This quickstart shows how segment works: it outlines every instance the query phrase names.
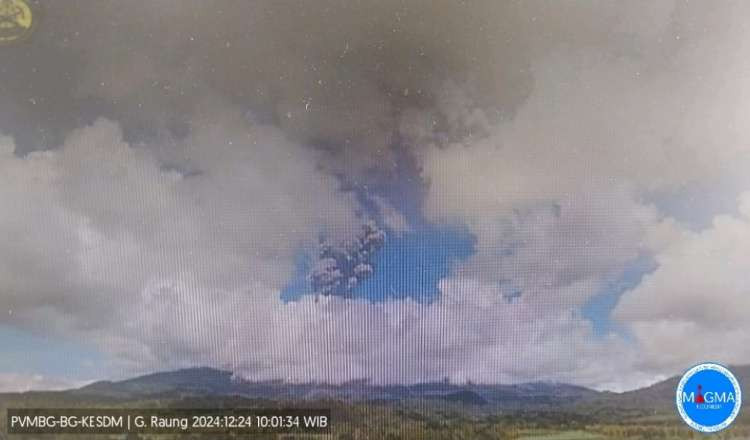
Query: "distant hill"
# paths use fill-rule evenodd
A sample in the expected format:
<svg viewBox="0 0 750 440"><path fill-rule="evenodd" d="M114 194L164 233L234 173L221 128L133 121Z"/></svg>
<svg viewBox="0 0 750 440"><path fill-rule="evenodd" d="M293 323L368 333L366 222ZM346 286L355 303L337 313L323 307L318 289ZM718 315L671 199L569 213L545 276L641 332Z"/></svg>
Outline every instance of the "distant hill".
<svg viewBox="0 0 750 440"><path fill-rule="evenodd" d="M574 385L542 382L513 385L460 384L439 382L408 385L376 385L361 381L338 384L305 383L295 384L278 381L251 382L234 377L231 372L207 368L193 368L152 374L116 382L104 381L94 383L79 389L63 392L71 396L128 399L174 396L188 397L233 396L271 400L314 399L332 399L361 402L374 401L394 402L411 400L442 401L470 405L488 405L496 408L515 409L562 409L600 411L631 409L646 413L670 409L673 405L674 392L679 379L674 377L641 389L623 393L601 392ZM750 384L750 365L730 367L741 383Z"/></svg>
<svg viewBox="0 0 750 440"><path fill-rule="evenodd" d="M665 406L674 407L674 395L680 378L676 376L641 389L622 393L615 396L622 404L627 402L640 405L648 405L652 407ZM750 365L742 366L730 366L728 367L736 377L742 388L750 384Z"/></svg>
<svg viewBox="0 0 750 440"><path fill-rule="evenodd" d="M219 395L234 394L238 391L236 381L232 380L233 374L229 372L208 368L193 368L181 370L151 374L117 382L105 381L96 382L71 392L78 394L93 394L101 396L122 397L130 397L147 396L168 393L178 393L202 395Z"/></svg>
<svg viewBox="0 0 750 440"><path fill-rule="evenodd" d="M601 419L603 414L611 414L620 417L626 413L655 414L659 413L668 414L676 418L675 405L675 393L680 377L675 376L647 387L622 393L600 392L590 398L578 401L574 406L576 411L594 414L598 414ZM741 386L750 384L750 365L732 366L728 367L737 378Z"/></svg>
<svg viewBox="0 0 750 440"><path fill-rule="evenodd" d="M586 388L572 385L540 382L514 385L454 384L440 382L409 385L376 385L361 381L338 384L307 383L293 384L279 381L252 382L235 378L231 372L207 368L193 368L147 375L117 382L105 381L97 382L81 388L66 392L79 396L111 397L125 399L158 397L163 395L198 396L239 396L247 398L282 399L323 399L328 398L355 401L394 401L420 399L433 400L479 405L490 404L512 408L521 407L544 407L570 403L595 396L597 392Z"/></svg>

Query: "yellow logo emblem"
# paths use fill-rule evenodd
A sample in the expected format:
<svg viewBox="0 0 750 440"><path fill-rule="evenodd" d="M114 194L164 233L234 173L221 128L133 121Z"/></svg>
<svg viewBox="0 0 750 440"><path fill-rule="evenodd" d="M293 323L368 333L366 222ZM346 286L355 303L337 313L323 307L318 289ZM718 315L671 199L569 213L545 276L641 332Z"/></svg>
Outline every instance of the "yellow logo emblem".
<svg viewBox="0 0 750 440"><path fill-rule="evenodd" d="M0 0L0 44L8 44L22 40L30 34L33 28L34 20L32 10L26 0Z"/></svg>

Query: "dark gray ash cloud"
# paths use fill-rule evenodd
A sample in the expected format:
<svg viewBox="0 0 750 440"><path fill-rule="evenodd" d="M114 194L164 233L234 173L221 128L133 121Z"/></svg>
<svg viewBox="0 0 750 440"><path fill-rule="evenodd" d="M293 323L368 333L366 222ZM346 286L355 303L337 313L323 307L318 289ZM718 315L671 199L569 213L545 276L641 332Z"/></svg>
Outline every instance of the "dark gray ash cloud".
<svg viewBox="0 0 750 440"><path fill-rule="evenodd" d="M642 19L638 16L623 23L621 12L638 8L604 1L594 5L572 4L554 9L541 2L384 1L380 2L327 1L311 3L293 1L215 2L162 0L134 2L77 0L62 2L38 2L43 20L32 42L9 50L13 62L2 67L3 118L0 129L16 136L22 151L58 147L67 130L105 115L122 122L127 137L140 140L166 134L183 135L197 124L210 122L215 105L233 105L245 108L261 121L277 125L306 144L345 155L339 166L355 163L371 167L385 162L405 112L429 110L447 133L453 114L440 103L446 83L458 84L479 107L492 108L493 117L510 117L533 88L532 59L551 48L572 45L600 46L603 54L653 55L655 44L627 27Z"/></svg>

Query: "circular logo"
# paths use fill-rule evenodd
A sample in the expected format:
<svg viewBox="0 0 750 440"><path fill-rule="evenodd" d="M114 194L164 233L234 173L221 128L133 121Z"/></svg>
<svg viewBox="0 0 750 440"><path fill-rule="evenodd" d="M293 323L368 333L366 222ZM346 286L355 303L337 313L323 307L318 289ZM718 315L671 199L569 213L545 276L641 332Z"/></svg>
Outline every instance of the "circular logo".
<svg viewBox="0 0 750 440"><path fill-rule="evenodd" d="M22 40L30 34L33 28L34 20L32 10L26 0L0 0L0 44L8 44Z"/></svg>
<svg viewBox="0 0 750 440"><path fill-rule="evenodd" d="M676 394L676 403L679 414L688 425L701 432L708 433L716 432L725 429L734 421L740 411L741 403L741 391L739 383L733 374L726 368L721 365L713 363L703 363L693 367L683 375L677 387Z"/></svg>

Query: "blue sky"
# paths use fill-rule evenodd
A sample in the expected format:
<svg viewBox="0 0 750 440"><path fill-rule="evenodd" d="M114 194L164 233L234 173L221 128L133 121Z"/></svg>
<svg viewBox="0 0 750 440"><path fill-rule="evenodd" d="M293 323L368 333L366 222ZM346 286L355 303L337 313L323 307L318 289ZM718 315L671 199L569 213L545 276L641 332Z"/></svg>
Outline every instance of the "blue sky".
<svg viewBox="0 0 750 440"><path fill-rule="evenodd" d="M104 358L94 347L90 347L79 341L74 341L59 339L48 336L41 336L0 325L0 346L2 350L0 357L0 372L9 372L31 374L38 374L54 377L62 377L72 380L89 380L102 378Z"/></svg>
<svg viewBox="0 0 750 440"><path fill-rule="evenodd" d="M374 260L376 269L374 275L366 280L354 290L354 297L376 301L383 301L410 298L422 302L429 302L439 297L438 282L450 275L454 264L474 254L474 236L459 228L443 227L428 225L419 230L398 235L392 234ZM583 317L591 321L596 335L601 336L614 332L624 335L624 330L611 320L611 313L622 294L638 285L644 276L656 269L656 262L649 256L644 255L628 263L618 275L607 281L602 286L583 307L581 311ZM282 300L293 301L304 295L313 294L306 279L313 259L308 255L300 254L294 276L282 293ZM524 294L508 284L508 298Z"/></svg>
<svg viewBox="0 0 750 440"><path fill-rule="evenodd" d="M450 274L455 263L474 254L475 238L463 227L431 224L423 215L422 206L425 187L419 176L419 168L414 157L403 148L396 146L391 149L394 159L394 167L387 179L380 176L367 184L344 181L344 186L352 191L368 216L378 218L387 235L385 244L372 261L375 267L375 273L355 288L353 292L354 297L376 301L403 299L409 297L420 302L429 302L439 297L438 282ZM306 279L314 256L301 253L297 259L295 274L282 293L282 299L288 301L312 293ZM385 200L403 216L410 228L406 231L395 231L389 228L379 212L375 197Z"/></svg>
<svg viewBox="0 0 750 440"><path fill-rule="evenodd" d="M620 298L624 293L640 284L643 277L656 269L656 262L649 256L642 256L628 264L618 276L611 280L606 281L604 285L582 308L582 316L592 322L595 334L601 336L614 332L627 337L626 331L611 319L611 313Z"/></svg>
<svg viewBox="0 0 750 440"><path fill-rule="evenodd" d="M472 235L458 228L428 225L414 231L397 234L392 231L387 235L386 243L374 258L375 273L354 289L353 295L357 298L363 298L375 301L382 301L409 297L421 302L430 302L439 296L438 282L450 274L453 264L473 254L474 240ZM295 275L282 293L282 299L288 301L312 292L307 281L307 275L311 266L312 256L302 254L298 257Z"/></svg>

